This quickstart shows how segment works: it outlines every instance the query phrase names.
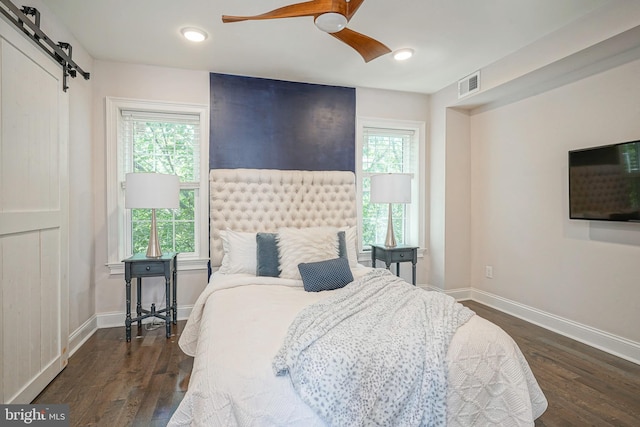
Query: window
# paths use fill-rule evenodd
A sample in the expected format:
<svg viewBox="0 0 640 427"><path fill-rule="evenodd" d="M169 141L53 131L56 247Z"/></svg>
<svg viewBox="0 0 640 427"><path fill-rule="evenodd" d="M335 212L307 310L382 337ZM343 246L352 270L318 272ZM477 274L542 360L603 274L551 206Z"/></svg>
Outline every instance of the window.
<svg viewBox="0 0 640 427"><path fill-rule="evenodd" d="M195 203L200 180L199 159L199 116L192 114L172 114L122 110L118 139L123 146L125 153L121 167L123 173L160 173L178 175L180 182L180 206L179 210L157 209L157 218L158 238L163 251L194 255L196 251L196 218ZM151 209L125 210L125 255L145 252L148 244L151 215Z"/></svg>
<svg viewBox="0 0 640 427"><path fill-rule="evenodd" d="M395 237L399 244L423 245L422 236L423 223L420 219L424 199L420 183L424 174L419 160L423 154L421 142L424 134L424 124L413 122L393 122L369 119L359 119L358 130L359 134L358 149L358 181L361 196L360 205L360 222L361 249L366 250L370 249L370 244L384 242L386 234L388 217L388 205L370 203L370 176L381 173L412 173L412 204L392 204Z"/></svg>
<svg viewBox="0 0 640 427"><path fill-rule="evenodd" d="M156 209L158 236L163 252L180 252L181 269L205 268L208 255L208 234L207 219L208 193L207 189L208 173L208 111L206 106L138 101L107 98L107 119L109 159L108 171L109 179L108 210L117 219L109 220L109 258L113 273L122 269L120 261L131 254L145 252L148 244L151 215L151 209L124 209L124 182L126 173L154 172L178 175L180 180L180 208L176 210Z"/></svg>
<svg viewBox="0 0 640 427"><path fill-rule="evenodd" d="M640 143L635 142L631 143L620 144L620 151L622 158L623 163L626 167L628 173L634 173L640 171Z"/></svg>

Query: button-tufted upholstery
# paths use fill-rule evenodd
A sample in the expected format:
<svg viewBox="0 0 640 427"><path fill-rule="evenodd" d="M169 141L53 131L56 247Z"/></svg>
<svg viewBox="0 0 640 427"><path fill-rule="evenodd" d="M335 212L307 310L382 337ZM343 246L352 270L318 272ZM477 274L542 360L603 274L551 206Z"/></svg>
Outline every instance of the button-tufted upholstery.
<svg viewBox="0 0 640 427"><path fill-rule="evenodd" d="M353 172L343 171L292 171L257 169L212 169L210 173L210 254L212 267L217 267L221 264L223 253L220 231L230 228L235 231L250 232L266 231L274 232L281 227L292 227L301 228L319 226L329 226L340 227L356 225L355 176Z"/></svg>
<svg viewBox="0 0 640 427"><path fill-rule="evenodd" d="M621 165L595 165L575 167L570 170L571 188L571 212L576 214L599 217L603 214L614 212L623 213L629 210L629 196L630 192L629 183L620 172Z"/></svg>

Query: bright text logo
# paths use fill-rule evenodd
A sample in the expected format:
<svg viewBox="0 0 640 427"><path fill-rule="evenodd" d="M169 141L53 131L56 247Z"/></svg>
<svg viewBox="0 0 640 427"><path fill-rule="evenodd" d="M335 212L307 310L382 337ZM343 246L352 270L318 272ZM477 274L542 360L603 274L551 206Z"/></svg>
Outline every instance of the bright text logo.
<svg viewBox="0 0 640 427"><path fill-rule="evenodd" d="M19 426L30 425L42 427L69 427L69 405L64 404L54 405L20 405L13 404L9 405L0 405L0 419L2 426Z"/></svg>

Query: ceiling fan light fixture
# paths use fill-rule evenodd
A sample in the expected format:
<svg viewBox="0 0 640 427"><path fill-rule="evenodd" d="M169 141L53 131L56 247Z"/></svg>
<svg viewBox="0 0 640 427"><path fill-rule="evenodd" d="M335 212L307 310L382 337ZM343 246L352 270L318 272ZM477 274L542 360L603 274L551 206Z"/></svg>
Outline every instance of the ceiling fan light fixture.
<svg viewBox="0 0 640 427"><path fill-rule="evenodd" d="M188 40L194 42L201 42L205 40L208 36L206 32L197 28L191 27L186 27L181 29L182 35Z"/></svg>
<svg viewBox="0 0 640 427"><path fill-rule="evenodd" d="M414 53L414 50L409 48L404 48L402 49L396 50L393 55L394 59L398 61L403 61L408 59L412 57Z"/></svg>
<svg viewBox="0 0 640 427"><path fill-rule="evenodd" d="M321 30L328 33L333 33L338 32L342 30L346 27L348 21L346 17L340 13L332 12L320 14L315 20L315 25Z"/></svg>

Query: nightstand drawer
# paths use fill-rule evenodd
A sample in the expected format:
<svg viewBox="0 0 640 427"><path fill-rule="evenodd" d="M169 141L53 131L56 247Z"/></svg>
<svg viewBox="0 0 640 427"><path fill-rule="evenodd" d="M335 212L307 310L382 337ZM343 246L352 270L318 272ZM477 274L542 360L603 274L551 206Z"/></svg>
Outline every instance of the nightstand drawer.
<svg viewBox="0 0 640 427"><path fill-rule="evenodd" d="M413 260L414 250L412 249L409 249L405 250L398 250L390 251L388 254L390 263L394 263Z"/></svg>
<svg viewBox="0 0 640 427"><path fill-rule="evenodd" d="M400 271L400 263L405 262L412 262L412 283L416 285L416 275L417 253L418 247L405 245L391 247L375 244L371 244L371 266L375 268L376 266L376 260L384 261L388 270L392 263L396 263L396 274L399 275Z"/></svg>
<svg viewBox="0 0 640 427"><path fill-rule="evenodd" d="M134 263L131 263L131 273L132 277L141 277L151 275L151 276L164 275L164 268L165 264L162 262L138 262Z"/></svg>

